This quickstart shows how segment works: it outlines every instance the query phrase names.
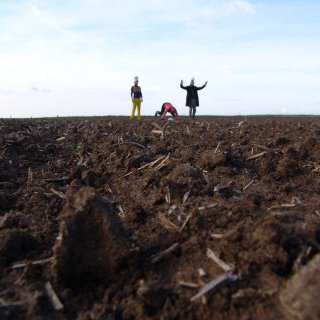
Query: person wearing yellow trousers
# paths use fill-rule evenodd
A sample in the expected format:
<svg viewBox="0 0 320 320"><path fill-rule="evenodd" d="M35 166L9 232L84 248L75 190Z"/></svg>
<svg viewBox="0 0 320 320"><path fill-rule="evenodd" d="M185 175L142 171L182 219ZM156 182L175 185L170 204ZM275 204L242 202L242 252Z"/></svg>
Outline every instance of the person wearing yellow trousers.
<svg viewBox="0 0 320 320"><path fill-rule="evenodd" d="M141 115L140 114L141 108L141 104L143 100L141 88L138 84L139 80L137 76L134 79L134 86L131 87L131 91L132 107L131 120L133 120L135 115L136 109L137 111L137 118L140 122Z"/></svg>

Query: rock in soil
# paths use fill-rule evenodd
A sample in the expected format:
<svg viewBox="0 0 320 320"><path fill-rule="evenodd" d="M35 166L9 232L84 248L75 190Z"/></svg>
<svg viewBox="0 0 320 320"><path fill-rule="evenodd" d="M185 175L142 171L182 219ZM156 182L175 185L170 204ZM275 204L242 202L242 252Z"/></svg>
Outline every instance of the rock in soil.
<svg viewBox="0 0 320 320"><path fill-rule="evenodd" d="M129 247L129 243L120 219L110 204L97 194L93 188L88 187L84 187L77 192L68 193L68 201L64 208L61 216L63 220L60 226L60 236L57 241L54 250L55 262L53 267L56 278L59 284L68 288L77 290L84 286L99 283L105 283L111 280L114 275L121 266L128 252Z"/></svg>

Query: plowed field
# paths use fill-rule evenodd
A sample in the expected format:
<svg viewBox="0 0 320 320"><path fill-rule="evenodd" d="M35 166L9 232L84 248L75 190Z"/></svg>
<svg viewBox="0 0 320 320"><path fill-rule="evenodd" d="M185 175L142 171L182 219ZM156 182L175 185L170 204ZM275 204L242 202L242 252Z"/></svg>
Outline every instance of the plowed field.
<svg viewBox="0 0 320 320"><path fill-rule="evenodd" d="M120 117L57 119L0 120L0 319L182 319L319 319L320 311L317 303L320 291L319 275L320 267L318 256L320 245L320 119L316 117L200 117L194 122L161 121L156 118L144 118L139 124Z"/></svg>

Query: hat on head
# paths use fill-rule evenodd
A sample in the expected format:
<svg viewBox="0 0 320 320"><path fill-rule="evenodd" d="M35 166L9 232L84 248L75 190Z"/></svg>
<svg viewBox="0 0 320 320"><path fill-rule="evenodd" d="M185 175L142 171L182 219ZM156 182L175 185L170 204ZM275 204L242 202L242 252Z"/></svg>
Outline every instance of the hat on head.
<svg viewBox="0 0 320 320"><path fill-rule="evenodd" d="M134 82L138 82L139 81L138 76L135 76L134 78Z"/></svg>

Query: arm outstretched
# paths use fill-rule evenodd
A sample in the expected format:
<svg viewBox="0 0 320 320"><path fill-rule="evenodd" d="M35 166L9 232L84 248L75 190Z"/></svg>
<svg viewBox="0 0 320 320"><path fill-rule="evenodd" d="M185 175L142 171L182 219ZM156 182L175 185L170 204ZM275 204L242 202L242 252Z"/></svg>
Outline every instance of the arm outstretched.
<svg viewBox="0 0 320 320"><path fill-rule="evenodd" d="M187 87L185 86L183 86L183 80L181 80L180 87L183 89L187 89Z"/></svg>

